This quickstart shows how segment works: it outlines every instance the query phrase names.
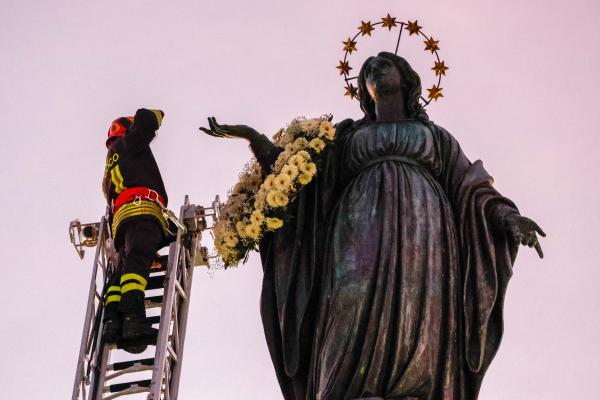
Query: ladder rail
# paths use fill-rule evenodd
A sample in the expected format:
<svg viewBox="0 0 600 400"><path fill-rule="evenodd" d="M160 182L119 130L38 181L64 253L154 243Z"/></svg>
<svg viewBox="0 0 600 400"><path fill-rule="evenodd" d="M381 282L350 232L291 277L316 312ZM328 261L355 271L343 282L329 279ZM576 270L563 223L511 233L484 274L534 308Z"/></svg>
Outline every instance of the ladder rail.
<svg viewBox="0 0 600 400"><path fill-rule="evenodd" d="M149 400L159 400L161 394L163 382L163 378L165 378L165 366L167 361L168 351L167 346L170 327L172 319L172 311L175 298L175 283L177 279L177 271L181 254L181 242L182 232L178 229L177 240L170 245L165 287L165 292L161 309L161 317L159 327L159 335L156 345L155 361L150 388Z"/></svg>
<svg viewBox="0 0 600 400"><path fill-rule="evenodd" d="M183 278L185 279L183 287L187 297L180 302L178 316L178 331L176 332L178 344L177 348L178 356L178 360L171 373L170 392L174 394L171 396L172 400L177 400L178 396L178 390L182 368L183 354L187 325L188 313L189 309L194 266L194 259L200 237L200 233L193 233L192 241L189 252L185 251L188 259L186 263L186 268L182 271Z"/></svg>
<svg viewBox="0 0 600 400"><path fill-rule="evenodd" d="M96 248L91 280L88 295L88 302L86 307L86 311L79 353L72 396L72 400L79 400L80 385L84 380L84 374L83 376L85 358L87 354L86 350L92 333L90 331L92 320L95 313L95 303L96 299L95 295L96 291L96 283L99 264L99 260L102 249L101 243L104 239L106 227L106 215L108 215L108 208L100 222L99 237L101 240Z"/></svg>

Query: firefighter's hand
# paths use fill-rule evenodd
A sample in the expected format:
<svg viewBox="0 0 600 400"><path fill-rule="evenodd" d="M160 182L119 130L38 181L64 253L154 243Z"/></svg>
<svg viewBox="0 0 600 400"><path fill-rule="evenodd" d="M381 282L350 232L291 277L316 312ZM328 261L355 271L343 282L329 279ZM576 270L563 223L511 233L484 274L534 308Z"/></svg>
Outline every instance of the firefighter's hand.
<svg viewBox="0 0 600 400"><path fill-rule="evenodd" d="M162 122L164 116L164 112L162 110L141 108L137 110L134 119L134 124L141 128L150 130L154 131L158 130Z"/></svg>

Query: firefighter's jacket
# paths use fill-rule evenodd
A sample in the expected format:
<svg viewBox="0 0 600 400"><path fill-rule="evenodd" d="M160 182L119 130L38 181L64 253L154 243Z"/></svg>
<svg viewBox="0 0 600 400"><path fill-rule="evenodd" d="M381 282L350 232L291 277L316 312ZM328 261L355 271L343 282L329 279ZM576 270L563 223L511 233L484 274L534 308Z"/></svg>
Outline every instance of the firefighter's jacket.
<svg viewBox="0 0 600 400"><path fill-rule="evenodd" d="M150 147L150 143L156 134L154 130L145 127L134 120L132 126L120 137L116 139L107 155L103 181L103 192L111 209L110 222L113 237L116 243L120 243L119 228L124 222L134 219L148 218L155 219L159 222L165 231L168 227L162 212L163 207L167 206L168 199L164 184L157 164ZM163 204L155 200L157 196L138 196L122 205L115 210L114 206L121 194L127 194L128 188L146 188L160 195Z"/></svg>

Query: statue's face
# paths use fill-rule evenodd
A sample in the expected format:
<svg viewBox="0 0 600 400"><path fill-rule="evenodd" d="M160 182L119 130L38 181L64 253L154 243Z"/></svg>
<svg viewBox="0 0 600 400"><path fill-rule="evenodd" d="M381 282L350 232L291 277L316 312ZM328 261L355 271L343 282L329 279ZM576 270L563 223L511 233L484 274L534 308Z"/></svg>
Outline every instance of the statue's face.
<svg viewBox="0 0 600 400"><path fill-rule="evenodd" d="M395 94L401 91L401 77L400 73L394 64L390 60L378 56L371 59L368 64L365 71L365 80L368 93L376 103L378 98L385 97L386 95Z"/></svg>

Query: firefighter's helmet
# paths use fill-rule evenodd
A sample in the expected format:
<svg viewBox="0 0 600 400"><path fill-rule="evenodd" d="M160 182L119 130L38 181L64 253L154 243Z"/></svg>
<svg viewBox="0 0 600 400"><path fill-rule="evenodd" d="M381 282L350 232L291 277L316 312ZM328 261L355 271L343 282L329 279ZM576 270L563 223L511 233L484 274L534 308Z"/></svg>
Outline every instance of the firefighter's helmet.
<svg viewBox="0 0 600 400"><path fill-rule="evenodd" d="M121 117L113 121L108 131L108 137L106 141L107 148L112 140L122 136L131 125L132 125L134 117L132 115L127 117Z"/></svg>

